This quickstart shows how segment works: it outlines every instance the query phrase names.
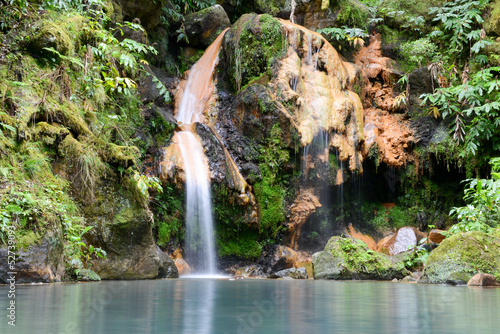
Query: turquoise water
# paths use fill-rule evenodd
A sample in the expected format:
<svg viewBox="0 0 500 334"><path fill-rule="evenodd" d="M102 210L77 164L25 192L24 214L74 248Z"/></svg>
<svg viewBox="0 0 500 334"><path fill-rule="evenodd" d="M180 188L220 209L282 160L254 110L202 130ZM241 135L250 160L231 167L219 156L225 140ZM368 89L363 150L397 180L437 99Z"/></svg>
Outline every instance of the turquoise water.
<svg viewBox="0 0 500 334"><path fill-rule="evenodd" d="M38 286L18 285L16 292L16 327L7 326L6 308L8 301L6 286L0 286L0 333L190 333L197 334L304 333L308 334L323 333L426 333L500 333L500 289L489 289L382 282L330 281L246 280L178 279L176 280L123 281L77 284L58 284Z"/></svg>

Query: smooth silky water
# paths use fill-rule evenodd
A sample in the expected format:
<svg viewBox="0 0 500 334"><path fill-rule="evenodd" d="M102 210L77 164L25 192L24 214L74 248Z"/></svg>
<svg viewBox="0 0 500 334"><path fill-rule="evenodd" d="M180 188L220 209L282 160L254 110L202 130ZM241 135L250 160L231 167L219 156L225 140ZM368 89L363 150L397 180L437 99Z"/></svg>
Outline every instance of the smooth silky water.
<svg viewBox="0 0 500 334"><path fill-rule="evenodd" d="M16 328L9 327L5 315L0 322L0 333L110 333L172 333L199 334L266 333L382 333L409 334L416 333L435 334L452 333L498 333L500 329L500 289L477 288L380 282L343 281L173 279L169 280L134 281L113 281L79 284L56 284L40 286L18 285L16 293ZM6 286L0 286L0 306L5 311L8 302Z"/></svg>

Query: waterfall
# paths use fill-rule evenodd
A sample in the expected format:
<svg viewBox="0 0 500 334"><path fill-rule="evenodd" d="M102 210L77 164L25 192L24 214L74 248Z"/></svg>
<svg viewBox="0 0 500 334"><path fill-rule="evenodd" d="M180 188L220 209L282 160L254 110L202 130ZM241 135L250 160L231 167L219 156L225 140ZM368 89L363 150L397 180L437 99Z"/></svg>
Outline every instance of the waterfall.
<svg viewBox="0 0 500 334"><path fill-rule="evenodd" d="M223 37L227 28L207 49L203 55L189 72L187 80L181 83L179 91L182 95L177 106L176 116L182 131L176 132L174 139L180 150L184 166L185 175L186 215L186 241L185 252L187 260L197 273L211 275L217 274L214 229L213 223L208 164L201 142L195 132L194 122L204 122L204 112L213 93L215 88L212 80L214 69L218 61L218 55Z"/></svg>
<svg viewBox="0 0 500 334"><path fill-rule="evenodd" d="M295 9L296 5L296 1L295 0L291 0L291 6L290 21L293 23L295 23L294 16Z"/></svg>

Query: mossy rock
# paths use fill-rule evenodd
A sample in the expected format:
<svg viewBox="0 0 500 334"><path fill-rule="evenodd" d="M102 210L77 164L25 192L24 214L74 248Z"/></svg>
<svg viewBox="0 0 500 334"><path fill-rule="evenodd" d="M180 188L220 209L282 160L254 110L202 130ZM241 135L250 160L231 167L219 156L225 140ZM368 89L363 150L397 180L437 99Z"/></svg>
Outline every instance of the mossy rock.
<svg viewBox="0 0 500 334"><path fill-rule="evenodd" d="M75 271L77 279L77 280L82 281L101 281L101 279L99 275L93 271L89 269L77 269Z"/></svg>
<svg viewBox="0 0 500 334"><path fill-rule="evenodd" d="M471 232L457 234L444 240L430 255L425 265L424 273L418 283L427 283L466 284L478 271L493 275L498 280L500 280L500 239L498 230L495 235L475 231L469 231Z"/></svg>
<svg viewBox="0 0 500 334"><path fill-rule="evenodd" d="M72 50L73 44L69 35L64 27L53 22L42 22L41 27L35 34L29 44L29 49L35 52L42 54L48 54L48 51L44 50L44 48L53 48L58 52L63 55L69 54Z"/></svg>
<svg viewBox="0 0 500 334"><path fill-rule="evenodd" d="M488 35L499 36L500 36L500 0L496 0L491 2L489 6L489 10L487 13L484 24L485 31L486 31Z"/></svg>
<svg viewBox="0 0 500 334"><path fill-rule="evenodd" d="M381 253L377 253L369 249L365 243L359 240L351 238L332 237L328 242L323 251L313 255L314 279L326 279L343 280L358 279L381 280L391 280L395 278L401 279L409 274L400 258L394 258Z"/></svg>
<svg viewBox="0 0 500 334"><path fill-rule="evenodd" d="M238 91L253 80L262 76L267 75L271 76L271 67L275 61L283 57L285 48L284 38L280 21L267 14L260 15L252 14L245 14L234 24L225 36L224 43L224 51L228 80L231 87L234 91Z"/></svg>

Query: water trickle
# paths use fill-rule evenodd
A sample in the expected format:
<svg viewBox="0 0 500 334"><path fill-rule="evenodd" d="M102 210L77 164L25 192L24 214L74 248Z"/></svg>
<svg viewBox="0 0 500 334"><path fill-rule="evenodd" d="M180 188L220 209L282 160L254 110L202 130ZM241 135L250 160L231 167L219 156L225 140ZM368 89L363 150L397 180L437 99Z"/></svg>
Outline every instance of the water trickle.
<svg viewBox="0 0 500 334"><path fill-rule="evenodd" d="M296 1L295 0L291 0L291 6L290 21L293 23L295 23L294 16L295 9L296 5Z"/></svg>
<svg viewBox="0 0 500 334"><path fill-rule="evenodd" d="M214 87L212 78L214 69L218 61L218 54L225 30L205 52L200 59L189 72L187 80L182 83L178 98L177 112L176 116L182 130L176 133L174 139L180 150L184 166L186 185L185 183L186 205L186 259L191 266L198 273L213 275L217 274L213 223L208 165L201 142L194 132L194 122L204 122L204 112L210 99L213 95Z"/></svg>

